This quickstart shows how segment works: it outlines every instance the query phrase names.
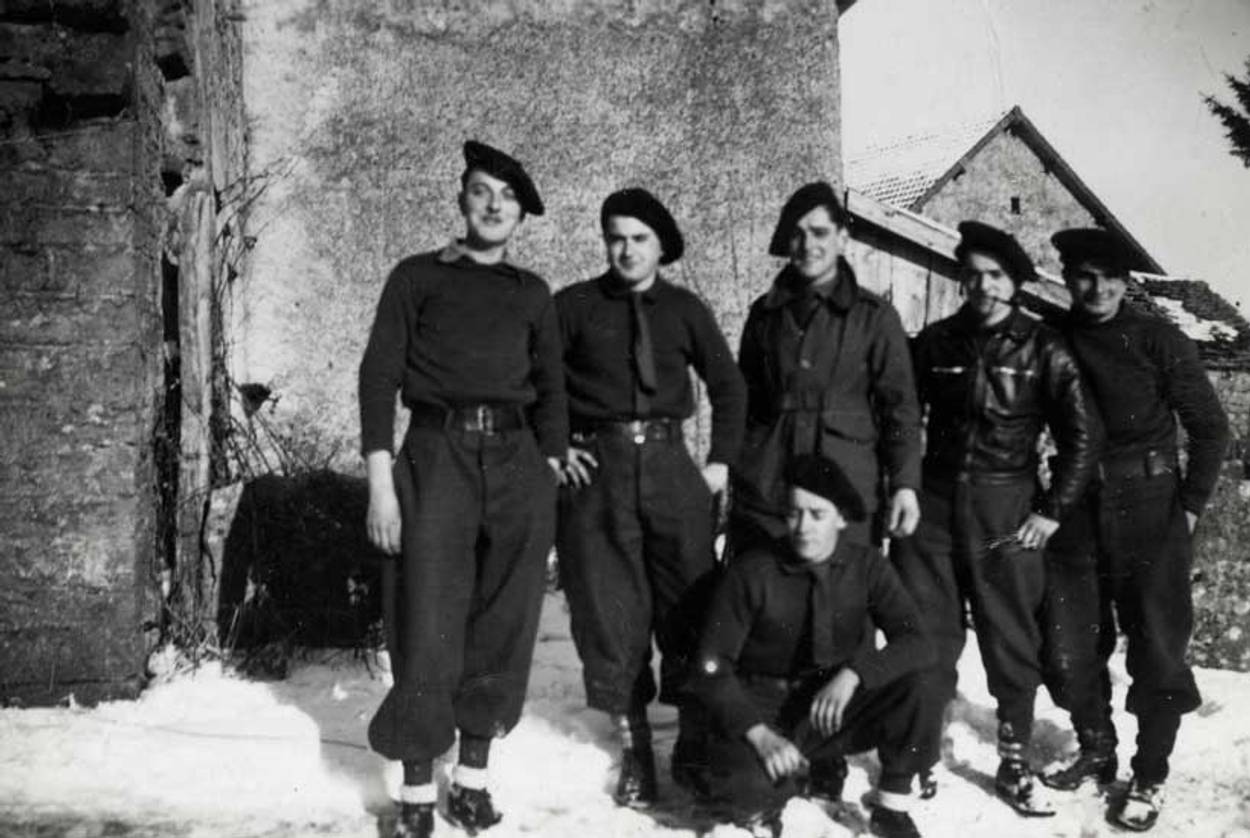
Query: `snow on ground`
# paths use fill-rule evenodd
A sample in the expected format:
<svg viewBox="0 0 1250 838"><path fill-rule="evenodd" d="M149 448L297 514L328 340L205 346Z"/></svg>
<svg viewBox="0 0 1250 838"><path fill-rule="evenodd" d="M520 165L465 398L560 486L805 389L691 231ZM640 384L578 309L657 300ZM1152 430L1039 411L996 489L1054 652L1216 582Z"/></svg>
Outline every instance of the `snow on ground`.
<svg viewBox="0 0 1250 838"><path fill-rule="evenodd" d="M379 838L399 776L397 768L375 757L364 745L365 724L385 691L384 673L347 653L310 652L282 682L245 682L211 665L152 686L138 701L106 703L94 708L12 709L0 710L0 836L131 836L224 836L286 838L308 835ZM604 716L584 708L579 665L568 634L564 600L557 594L547 598L525 718L510 736L496 745L492 761L493 790L505 818L490 836L692 836L696 834L689 801L662 775L663 806L651 814L619 809L610 802L615 752ZM992 796L992 775L997 764L993 712L973 642L961 663L961 698L952 709L947 760L938 773L942 790L913 813L928 838L998 836L1090 838L1120 834L1104 821L1105 803L1091 787L1060 799L1060 813L1052 819L1023 820ZM1250 837L1250 674L1200 669L1197 678L1207 702L1184 723L1162 819L1152 834L1161 838ZM785 838L844 838L865 830L866 816L861 800L877 770L873 755L852 757L843 810L832 812L803 800L792 801L784 815ZM1074 747L1064 715L1040 695L1034 754L1039 765L1060 758ZM673 712L653 711L663 768L675 731ZM1117 713L1123 786L1135 728L1131 717ZM1122 707L1125 684L1121 658L1115 659L1117 705ZM744 832L718 826L713 838L739 838ZM436 834L454 837L463 834L440 821Z"/></svg>

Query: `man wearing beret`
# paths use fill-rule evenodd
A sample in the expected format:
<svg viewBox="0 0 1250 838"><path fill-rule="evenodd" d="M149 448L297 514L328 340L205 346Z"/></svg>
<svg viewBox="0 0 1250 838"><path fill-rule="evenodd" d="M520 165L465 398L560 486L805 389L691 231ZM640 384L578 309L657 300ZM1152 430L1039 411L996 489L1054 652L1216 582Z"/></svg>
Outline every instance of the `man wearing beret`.
<svg viewBox="0 0 1250 838"><path fill-rule="evenodd" d="M995 782L999 795L1023 815L1052 815L1027 762L1036 689L1041 681L1041 629L1038 618L1045 590L1042 547L1059 526L1059 520L1077 503L1096 462L1099 428L1076 364L1059 334L1017 308L1019 285L1036 277L1031 261L1013 237L988 225L968 220L959 225L960 241L955 251L966 301L957 313L925 328L914 341L914 360L921 403L929 408L921 498L921 523L913 536L892 542L892 560L920 608L927 632L937 644L937 665L928 675L933 700L943 705L955 696L957 662L965 643L965 601L969 605L991 695L997 700L999 765ZM1058 450L1048 492L1039 492L1038 439L1048 425ZM928 748L928 766L937 763L941 730L936 728Z"/></svg>
<svg viewBox="0 0 1250 838"><path fill-rule="evenodd" d="M1132 780L1127 796L1115 804L1110 815L1121 827L1142 831L1155 824L1181 715L1196 709L1202 702L1185 656L1193 621L1191 594L1191 532L1213 490L1229 437L1228 420L1201 364L1195 345L1172 324L1141 313L1123 299L1138 258L1116 237L1102 229L1068 229L1053 236L1073 304L1063 327L1106 426L1106 442L1096 479L1067 516L1048 548L1048 682L1057 704L1070 711L1081 749L1074 763L1043 779L1054 788L1074 789L1089 777L1109 783L1117 773L1116 734L1111 718L1111 693L1107 662L1116 644L1116 620L1127 638L1128 712L1137 716L1138 728ZM1177 433L1177 419L1186 436L1186 467L1181 469Z"/></svg>
<svg viewBox="0 0 1250 838"><path fill-rule="evenodd" d="M601 206L600 221L609 268L603 275L565 288L556 295L569 400L572 440L560 495L557 544L561 577L570 610L573 637L583 664L588 705L611 714L623 742L622 764L615 798L620 805L646 806L656 798L656 779L647 707L657 692L650 664L653 635L662 655L659 700L679 704L680 730L673 756L674 777L680 781L700 762L696 721L681 689L696 636L699 583L714 569L712 495L726 491L728 464L737 457L745 408L745 389L726 342L707 306L693 293L662 278L657 269L681 258L685 244L677 224L662 203L644 189L630 188L610 194ZM713 413L708 463L700 472L684 446L682 422L696 409L688 371L693 369L705 382Z"/></svg>
<svg viewBox="0 0 1250 838"><path fill-rule="evenodd" d="M864 519L866 511L859 492L835 462L816 455L803 455L788 464L788 541L742 553L728 568L712 598L699 648L699 673L694 689L712 713L707 801L715 810L749 828L764 826L779 834L779 814L787 799L805 785L809 794L839 801L847 770L844 755L877 748L881 771L870 827L874 834L900 838L919 835L907 810L913 776L921 766L923 740L940 721L941 706L927 701L914 676L934 659L915 606L890 565L876 548L844 538L846 527ZM868 619L885 633L887 643L879 649Z"/></svg>
<svg viewBox="0 0 1250 838"><path fill-rule="evenodd" d="M395 681L369 725L369 743L381 755L404 763L398 836L430 836L436 795L431 763L459 738L459 760L447 798L447 818L471 833L500 820L485 784L490 739L505 734L519 720L534 645L545 578L545 559L553 541L556 470L567 449L567 413L557 317L546 282L505 259L507 242L525 215L542 215L543 203L521 164L500 150L472 141L464 145L465 166L458 200L466 234L442 249L405 258L392 270L383 291L359 374L360 412L370 494L367 528L371 542L394 558L383 566L384 616ZM396 391L410 412L407 434L397 456L392 455Z"/></svg>
<svg viewBox="0 0 1250 838"><path fill-rule="evenodd" d="M917 524L921 449L920 420L906 338L898 313L886 300L859 287L853 271L842 255L848 241L847 216L831 185L820 181L800 188L785 202L768 253L789 259L768 292L752 303L742 334L739 363L748 386L748 418L742 455L734 476L730 539L733 553L785 536L787 499L783 475L784 463L797 454L820 453L837 461L865 500L869 520L852 525L844 537L868 543L883 533L869 531L881 498L889 499L883 527L894 536L910 534Z"/></svg>

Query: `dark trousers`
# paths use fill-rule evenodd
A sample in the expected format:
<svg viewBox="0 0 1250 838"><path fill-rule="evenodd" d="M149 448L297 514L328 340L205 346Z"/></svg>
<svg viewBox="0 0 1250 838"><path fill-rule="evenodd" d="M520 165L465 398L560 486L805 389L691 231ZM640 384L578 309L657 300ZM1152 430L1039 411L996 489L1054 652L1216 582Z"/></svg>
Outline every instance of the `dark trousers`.
<svg viewBox="0 0 1250 838"><path fill-rule="evenodd" d="M1031 731L1036 690L1041 681L1040 666L1041 631L1039 622L1044 593L1044 561L1040 551L1024 549L1016 542L994 542L1015 532L1030 512L1036 485L1031 481L987 485L926 479L920 498L921 521L914 535L891 542L891 560L917 604L925 631L937 647L937 662L926 679L932 700L942 706L954 697L957 683L957 663L966 642L965 601L969 605L990 692L997 701L999 722L1009 723L1017 741L1027 742ZM939 759L940 725L933 731L927 756L931 766Z"/></svg>
<svg viewBox="0 0 1250 838"><path fill-rule="evenodd" d="M660 700L680 705L681 688L698 636L702 607L714 570L712 502L708 488L680 439L635 441L625 436L605 431L579 441L595 455L599 464L589 487L561 489L556 540L561 580L570 610L572 635L583 665L587 701L591 707L611 713L640 712L658 694L650 665L653 635L661 654Z"/></svg>
<svg viewBox="0 0 1250 838"><path fill-rule="evenodd" d="M876 748L882 768L879 784L881 790L905 794L910 791L913 775L922 768L923 741L933 727L940 723L942 708L926 701L925 692L917 675L907 675L877 689L859 689L846 708L841 728L831 737L823 736L807 721L814 693L828 681L828 677L797 685L779 678L756 678L741 675L743 686L774 730L789 738L808 758L813 775L820 771L822 765L852 754ZM765 809L779 808L799 790L793 777L775 784L770 780L754 748L743 737L732 737L714 724L708 747L707 804L730 815L747 815Z"/></svg>
<svg viewBox="0 0 1250 838"><path fill-rule="evenodd" d="M1057 705L1070 711L1076 731L1111 730L1111 685L1106 663L1115 649L1117 620L1127 639L1127 668L1131 681L1125 709L1139 717L1138 753L1133 768L1150 783L1164 780L1177 725L1168 719L1196 709L1202 703L1186 655L1193 622L1190 580L1192 552L1186 516L1180 504L1177 475L1172 472L1103 482L1090 491L1048 544L1045 632L1045 681Z"/></svg>
<svg viewBox="0 0 1250 838"><path fill-rule="evenodd" d="M409 432L394 469L402 516L402 555L383 566L383 609L394 682L368 728L372 749L391 759L424 763L445 752L454 741L456 728L481 739L505 734L520 718L531 663L545 581L545 565L554 530L555 478L528 430L486 434L413 427Z"/></svg>

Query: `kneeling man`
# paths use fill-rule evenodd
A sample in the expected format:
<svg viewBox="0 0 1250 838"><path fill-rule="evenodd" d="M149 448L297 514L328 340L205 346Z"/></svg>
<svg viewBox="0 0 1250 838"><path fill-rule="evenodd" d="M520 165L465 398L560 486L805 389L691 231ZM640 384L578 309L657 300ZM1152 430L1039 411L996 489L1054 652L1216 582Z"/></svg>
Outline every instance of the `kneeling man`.
<svg viewBox="0 0 1250 838"><path fill-rule="evenodd" d="M940 721L941 707L922 702L915 674L933 663L933 652L920 630L917 609L892 568L876 548L839 537L849 523L865 520L864 500L835 462L815 454L795 458L789 465L788 546L751 550L729 566L712 600L701 639L695 691L715 720L708 753L710 804L749 829L764 826L779 834L779 814L787 799L800 791L797 780L805 774L808 793L839 800L846 771L844 755L877 747L882 769L870 826L877 836L918 836L907 809L913 776L921 767L921 744ZM884 632L888 643L878 650L869 618Z"/></svg>

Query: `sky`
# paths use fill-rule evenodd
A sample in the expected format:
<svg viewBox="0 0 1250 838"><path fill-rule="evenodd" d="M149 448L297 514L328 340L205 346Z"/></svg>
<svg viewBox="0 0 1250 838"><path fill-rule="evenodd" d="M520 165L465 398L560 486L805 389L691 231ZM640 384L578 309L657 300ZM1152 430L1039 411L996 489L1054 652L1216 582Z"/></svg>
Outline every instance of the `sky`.
<svg viewBox="0 0 1250 838"><path fill-rule="evenodd" d="M1045 0L859 0L844 16L840 25L844 148L847 153L885 140L988 119L1017 105L1137 239L1173 275L1204 279L1250 317L1250 170L1229 154L1222 127L1201 101L1205 92L1233 102L1223 74L1243 75L1250 52L1250 0Z"/></svg>

